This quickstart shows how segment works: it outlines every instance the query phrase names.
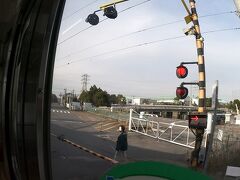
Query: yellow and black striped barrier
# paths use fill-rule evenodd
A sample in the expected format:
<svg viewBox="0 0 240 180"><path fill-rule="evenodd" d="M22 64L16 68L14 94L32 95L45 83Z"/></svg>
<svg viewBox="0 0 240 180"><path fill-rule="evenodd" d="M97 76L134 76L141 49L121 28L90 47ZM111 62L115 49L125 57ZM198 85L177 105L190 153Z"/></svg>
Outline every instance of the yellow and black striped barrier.
<svg viewBox="0 0 240 180"><path fill-rule="evenodd" d="M120 163L119 162L113 159L108 157L96 152L85 147L75 143L72 141L65 138L63 137L65 136L58 136L52 133L50 134L52 135L61 141L65 142L72 145L73 146L84 151L93 155L100 158L110 162L114 164Z"/></svg>

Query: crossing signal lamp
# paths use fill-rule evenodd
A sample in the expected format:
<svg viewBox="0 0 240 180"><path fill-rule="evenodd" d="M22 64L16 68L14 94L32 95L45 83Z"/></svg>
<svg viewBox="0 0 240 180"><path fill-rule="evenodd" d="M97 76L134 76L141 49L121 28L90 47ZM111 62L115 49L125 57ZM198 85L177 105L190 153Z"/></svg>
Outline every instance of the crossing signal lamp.
<svg viewBox="0 0 240 180"><path fill-rule="evenodd" d="M90 23L92 25L97 25L99 22L99 17L94 13L89 15L88 16L85 21L88 23Z"/></svg>
<svg viewBox="0 0 240 180"><path fill-rule="evenodd" d="M186 78L188 74L188 70L185 66L181 65L177 67L176 72L177 77L181 79Z"/></svg>
<svg viewBox="0 0 240 180"><path fill-rule="evenodd" d="M176 92L176 96L180 99L185 99L188 95L188 89L185 87L183 86L179 86L181 87L177 87Z"/></svg>
<svg viewBox="0 0 240 180"><path fill-rule="evenodd" d="M193 113L195 114L190 114L189 117L189 128L198 129L205 129L207 126L207 114Z"/></svg>
<svg viewBox="0 0 240 180"><path fill-rule="evenodd" d="M107 18L113 19L117 18L118 14L118 13L115 7L113 6L111 6L104 9L104 16L109 17Z"/></svg>
<svg viewBox="0 0 240 180"><path fill-rule="evenodd" d="M93 12L95 13L88 15L88 16L85 21L88 23L90 23L92 25L97 25L99 22L99 17L95 14L98 12L103 11L104 14L103 15L110 19L114 19L117 18L118 14L117 10L116 9L116 4L122 3L127 1L129 0L111 0L113 1L102 5L101 5L99 9Z"/></svg>

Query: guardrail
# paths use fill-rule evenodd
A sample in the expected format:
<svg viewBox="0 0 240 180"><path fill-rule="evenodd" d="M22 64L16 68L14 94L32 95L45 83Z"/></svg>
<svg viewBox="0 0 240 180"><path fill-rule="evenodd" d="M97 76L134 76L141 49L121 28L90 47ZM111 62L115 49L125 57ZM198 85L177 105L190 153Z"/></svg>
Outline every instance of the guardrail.
<svg viewBox="0 0 240 180"><path fill-rule="evenodd" d="M139 114L131 108L130 112L129 123L129 131L131 131L151 137L157 139L171 143L189 148L193 149L194 147L195 141L195 137L187 125L176 124L184 121L178 121L170 123L149 120L146 118L139 118Z"/></svg>

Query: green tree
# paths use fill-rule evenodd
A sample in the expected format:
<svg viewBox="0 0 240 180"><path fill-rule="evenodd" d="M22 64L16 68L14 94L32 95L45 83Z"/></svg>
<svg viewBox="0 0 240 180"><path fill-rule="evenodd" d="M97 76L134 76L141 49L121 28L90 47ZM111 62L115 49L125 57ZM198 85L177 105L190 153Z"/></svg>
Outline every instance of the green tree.
<svg viewBox="0 0 240 180"><path fill-rule="evenodd" d="M212 105L212 98L206 98L206 107L211 107Z"/></svg>
<svg viewBox="0 0 240 180"><path fill-rule="evenodd" d="M126 104L126 99L122 94L118 94L117 97L117 104L121 104L122 105Z"/></svg>
<svg viewBox="0 0 240 180"><path fill-rule="evenodd" d="M109 98L110 104L117 104L118 103L117 100L117 96L114 94L110 95Z"/></svg>
<svg viewBox="0 0 240 180"><path fill-rule="evenodd" d="M236 112L236 105L237 105L239 109L240 107L240 100L238 99L234 99L236 100L231 101L227 104L227 108L235 112Z"/></svg>
<svg viewBox="0 0 240 180"><path fill-rule="evenodd" d="M89 91L83 91L80 96L80 101L83 102L87 102L91 103L96 106L110 106L112 104L126 104L126 98L122 95L120 94L116 96L115 94L110 95L105 91L100 88L99 88L95 85L94 85L90 87Z"/></svg>
<svg viewBox="0 0 240 180"><path fill-rule="evenodd" d="M88 91L83 91L80 96L79 100L81 101L79 102L85 102L92 103L91 100L90 95Z"/></svg>

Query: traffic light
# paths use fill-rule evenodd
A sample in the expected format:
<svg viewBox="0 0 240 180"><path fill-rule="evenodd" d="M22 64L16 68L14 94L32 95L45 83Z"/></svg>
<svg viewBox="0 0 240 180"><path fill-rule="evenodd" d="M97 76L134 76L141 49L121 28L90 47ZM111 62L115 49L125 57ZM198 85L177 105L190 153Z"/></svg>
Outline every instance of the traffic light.
<svg viewBox="0 0 240 180"><path fill-rule="evenodd" d="M92 25L97 25L99 22L99 17L94 13L89 15L88 16L85 21L88 23L90 23Z"/></svg>
<svg viewBox="0 0 240 180"><path fill-rule="evenodd" d="M179 86L181 87L177 87L176 92L176 96L180 99L185 99L188 95L188 89L185 87L183 86Z"/></svg>
<svg viewBox="0 0 240 180"><path fill-rule="evenodd" d="M178 78L182 79L186 77L187 77L188 73L188 70L185 66L181 65L179 66L178 66L176 70L176 74Z"/></svg>
<svg viewBox="0 0 240 180"><path fill-rule="evenodd" d="M189 128L200 129L205 129L207 126L207 114L193 113L189 115Z"/></svg>
<svg viewBox="0 0 240 180"><path fill-rule="evenodd" d="M113 19L117 18L118 14L116 8L112 6L105 8L104 11L104 16L106 16L111 19Z"/></svg>
<svg viewBox="0 0 240 180"><path fill-rule="evenodd" d="M88 23L90 23L92 25L97 25L99 22L99 17L95 14L98 12L103 11L104 13L105 14L102 14L108 18L113 19L117 18L118 14L117 10L116 9L116 4L122 3L127 1L129 0L111 0L113 1L102 5L101 5L99 9L93 12L95 13L88 15L88 16L85 21Z"/></svg>

